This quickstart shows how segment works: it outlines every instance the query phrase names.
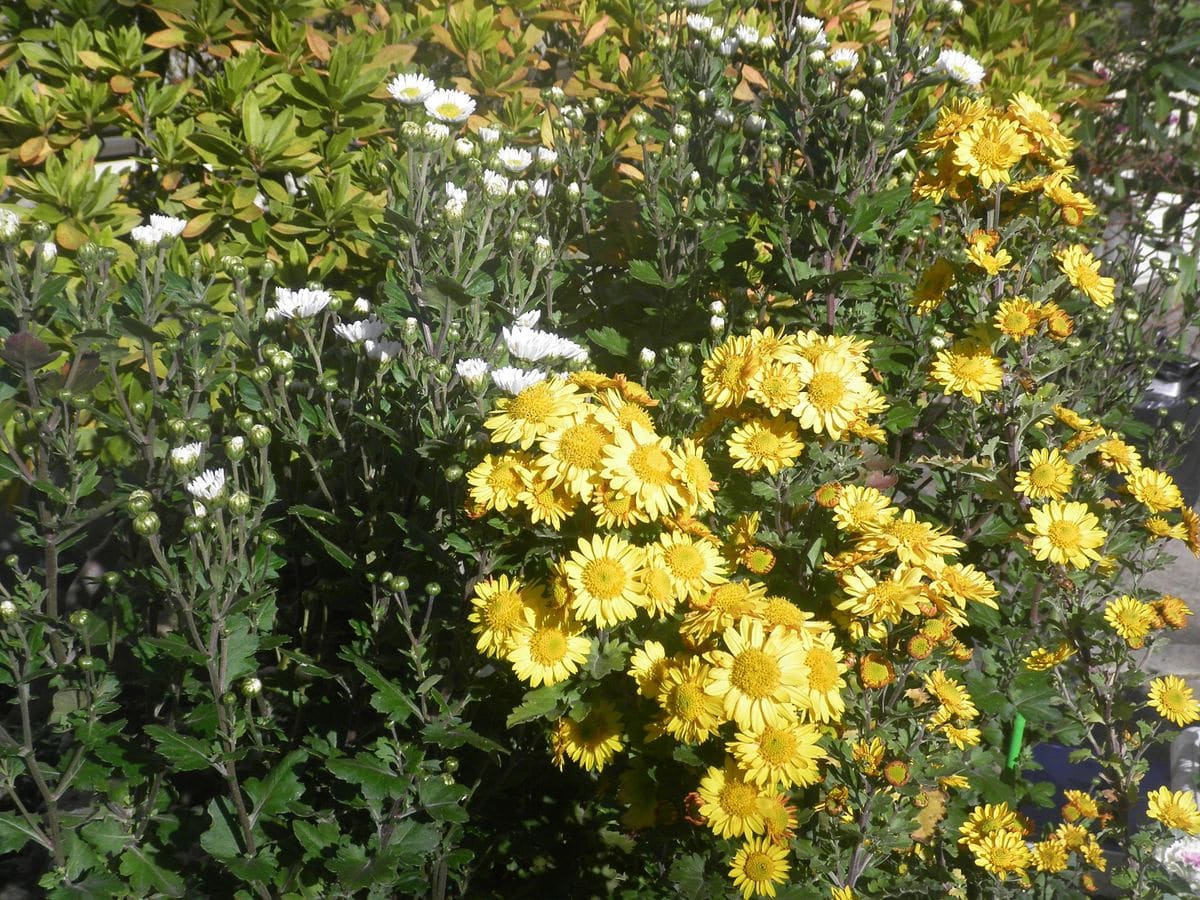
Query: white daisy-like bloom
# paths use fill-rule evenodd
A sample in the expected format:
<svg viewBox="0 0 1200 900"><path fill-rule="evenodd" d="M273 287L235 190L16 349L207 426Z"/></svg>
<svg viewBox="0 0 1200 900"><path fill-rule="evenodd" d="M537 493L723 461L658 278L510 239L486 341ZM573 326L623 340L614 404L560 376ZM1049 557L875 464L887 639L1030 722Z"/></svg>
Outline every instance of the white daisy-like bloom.
<svg viewBox="0 0 1200 900"><path fill-rule="evenodd" d="M395 341L377 341L369 338L363 344L365 351L370 358L386 363L395 358L403 348L402 343Z"/></svg>
<svg viewBox="0 0 1200 900"><path fill-rule="evenodd" d="M728 37L720 41L717 47L718 53L724 57L730 57L738 48L740 44L739 40L735 37Z"/></svg>
<svg viewBox="0 0 1200 900"><path fill-rule="evenodd" d="M354 302L353 307L353 311L362 314L370 313L371 309L371 304L365 297L358 297Z"/></svg>
<svg viewBox="0 0 1200 900"><path fill-rule="evenodd" d="M484 192L487 197L494 200L506 198L511 193L511 183L508 178L492 170L485 170L482 176Z"/></svg>
<svg viewBox="0 0 1200 900"><path fill-rule="evenodd" d="M775 48L775 37L771 34L767 34L760 37L758 44L758 49L765 53L769 52Z"/></svg>
<svg viewBox="0 0 1200 900"><path fill-rule="evenodd" d="M761 39L758 30L751 26L744 24L740 24L736 26L734 33L736 38L742 45L752 48L758 45Z"/></svg>
<svg viewBox="0 0 1200 900"><path fill-rule="evenodd" d="M968 54L952 49L943 49L935 63L933 68L936 73L950 80L969 87L978 87L986 75L986 70L978 61Z"/></svg>
<svg viewBox="0 0 1200 900"><path fill-rule="evenodd" d="M824 22L819 18L804 16L796 18L795 25L795 33L800 40L806 42L812 42L824 36Z"/></svg>
<svg viewBox="0 0 1200 900"><path fill-rule="evenodd" d="M513 174L521 174L530 166L533 160L532 154L527 149L506 146L497 152L497 160L504 169Z"/></svg>
<svg viewBox="0 0 1200 900"><path fill-rule="evenodd" d="M352 322L334 324L333 330L339 336L352 343L361 343L368 340L375 341L386 331L386 324L378 318L372 317Z"/></svg>
<svg viewBox="0 0 1200 900"><path fill-rule="evenodd" d="M688 28L701 34L707 34L713 27L714 23L711 17L699 14L689 14L686 18Z"/></svg>
<svg viewBox="0 0 1200 900"><path fill-rule="evenodd" d="M8 241L13 239L19 231L20 221L19 217L14 213L8 210L0 209L0 240Z"/></svg>
<svg viewBox="0 0 1200 900"><path fill-rule="evenodd" d="M455 371L462 380L471 386L478 386L482 384L491 368L488 362L479 358L460 359L455 366Z"/></svg>
<svg viewBox="0 0 1200 900"><path fill-rule="evenodd" d="M152 225L140 225L135 227L130 231L130 236L136 246L146 249L152 249L157 247L166 239L166 235L159 229Z"/></svg>
<svg viewBox="0 0 1200 900"><path fill-rule="evenodd" d="M193 442L170 450L170 460L173 466L185 469L192 467L199 460L203 447L202 442Z"/></svg>
<svg viewBox="0 0 1200 900"><path fill-rule="evenodd" d="M334 299L329 291L305 288L294 290L281 287L276 287L276 305L266 313L267 320L309 318L322 312Z"/></svg>
<svg viewBox="0 0 1200 900"><path fill-rule="evenodd" d="M452 202L465 205L468 198L467 191L459 187L452 182L447 182L444 187L447 199L447 202Z"/></svg>
<svg viewBox="0 0 1200 900"><path fill-rule="evenodd" d="M474 112L476 105L474 99L464 92L450 89L440 89L432 92L424 100L424 106L427 113L433 118L440 122L454 124L463 122Z"/></svg>
<svg viewBox="0 0 1200 900"><path fill-rule="evenodd" d="M464 159L474 156L476 149L474 144L467 138L461 137L455 140L453 147L455 155Z"/></svg>
<svg viewBox="0 0 1200 900"><path fill-rule="evenodd" d="M448 126L439 122L426 122L423 128L423 132L426 140L433 144L437 144L444 143L450 137L450 131Z"/></svg>
<svg viewBox="0 0 1200 900"><path fill-rule="evenodd" d="M557 355L570 361L585 361L588 357L588 353L587 349L575 342L569 339L561 337L557 337L556 341Z"/></svg>
<svg viewBox="0 0 1200 900"><path fill-rule="evenodd" d="M415 105L423 102L436 90L436 85L430 78L418 73L403 73L395 76L387 85L388 92L395 100L405 105Z"/></svg>
<svg viewBox="0 0 1200 900"><path fill-rule="evenodd" d="M838 74L847 74L855 69L858 63L859 55L855 50L848 48L839 48L834 50L830 53L828 58L831 68Z"/></svg>
<svg viewBox="0 0 1200 900"><path fill-rule="evenodd" d="M558 356L558 336L532 328L517 325L510 328L501 329L503 338L510 354L520 359L535 362L545 358Z"/></svg>
<svg viewBox="0 0 1200 900"><path fill-rule="evenodd" d="M550 181L545 178L538 178L529 183L530 192L535 196L543 199L549 195L551 187Z"/></svg>
<svg viewBox="0 0 1200 900"><path fill-rule="evenodd" d="M555 150L544 147L536 147L533 152L534 159L537 164L544 168L550 168L558 161L558 154Z"/></svg>
<svg viewBox="0 0 1200 900"><path fill-rule="evenodd" d="M501 135L498 129L491 127L480 127L477 133L480 141L485 145L493 145L499 142Z"/></svg>
<svg viewBox="0 0 1200 900"><path fill-rule="evenodd" d="M515 325L521 327L528 328L532 328L536 327L540 320L541 314L540 310L534 309L523 314L515 319Z"/></svg>
<svg viewBox="0 0 1200 900"><path fill-rule="evenodd" d="M186 220L174 217L157 214L152 214L149 218L149 225L158 229L166 237L174 238L180 236L188 224Z"/></svg>
<svg viewBox="0 0 1200 900"><path fill-rule="evenodd" d="M188 493L198 500L211 503L221 497L225 487L226 475L223 470L211 469L203 472L188 482L186 486Z"/></svg>
<svg viewBox="0 0 1200 900"><path fill-rule="evenodd" d="M524 370L509 366L492 370L491 377L496 387L511 395L516 395L526 388L546 379L547 373L541 370Z"/></svg>

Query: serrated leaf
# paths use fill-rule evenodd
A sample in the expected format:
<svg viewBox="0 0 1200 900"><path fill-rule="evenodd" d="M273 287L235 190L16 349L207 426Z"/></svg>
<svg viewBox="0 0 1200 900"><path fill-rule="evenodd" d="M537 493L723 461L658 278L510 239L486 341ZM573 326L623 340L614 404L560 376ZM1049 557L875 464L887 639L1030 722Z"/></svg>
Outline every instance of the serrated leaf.
<svg viewBox="0 0 1200 900"><path fill-rule="evenodd" d="M286 755L263 780L249 779L245 782L245 789L252 799L253 807L250 813L251 824L255 824L261 816L273 816L283 811L292 803L302 796L304 788L294 772L294 767L307 758L307 753L302 750L296 750Z"/></svg>
<svg viewBox="0 0 1200 900"><path fill-rule="evenodd" d="M598 329L591 329L587 330L587 336L590 341L616 356L621 357L627 356L630 350L630 341L609 325Z"/></svg>
<svg viewBox="0 0 1200 900"><path fill-rule="evenodd" d="M124 849L130 840L130 836L125 826L113 817L91 822L81 828L82 835L97 849L107 854L112 854Z"/></svg>
<svg viewBox="0 0 1200 900"><path fill-rule="evenodd" d="M328 763L328 769L338 779L361 786L366 797L377 799L387 796L396 797L403 796L408 785L408 780L377 758L365 753L360 753L354 757L332 760Z"/></svg>
<svg viewBox="0 0 1200 900"><path fill-rule="evenodd" d="M644 260L632 260L629 264L630 275L636 280L649 285L660 287L669 287L668 283L662 278L657 269L651 262Z"/></svg>
<svg viewBox="0 0 1200 900"><path fill-rule="evenodd" d="M545 717L557 709L563 690L562 683L555 685L543 686L526 692L521 704L513 710L506 720L506 724L508 728L531 720Z"/></svg>
<svg viewBox="0 0 1200 900"><path fill-rule="evenodd" d="M325 848L337 842L340 836L339 828L335 822L323 822L313 823L300 819L295 819L292 823L293 832L300 843L310 854L317 855Z"/></svg>
<svg viewBox="0 0 1200 900"><path fill-rule="evenodd" d="M707 894L704 882L705 863L704 857L698 854L688 854L676 858L669 871L668 876L670 880L680 893L693 900Z"/></svg>
<svg viewBox="0 0 1200 900"><path fill-rule="evenodd" d="M352 662L368 682L376 689L370 700L371 707L388 716L391 721L402 724L412 715L420 716L419 707L396 684L388 679L380 672L361 659L351 658Z"/></svg>
<svg viewBox="0 0 1200 900"><path fill-rule="evenodd" d="M155 725L149 725L144 728L145 733L155 741L157 752L169 761L178 771L189 771L207 768L211 765L209 750L199 741L179 734L171 729Z"/></svg>
<svg viewBox="0 0 1200 900"><path fill-rule="evenodd" d="M170 897L180 897L184 895L183 883L177 874L161 867L145 846L131 848L122 853L119 871L129 880L129 885L137 895L146 896L156 893L164 894Z"/></svg>
<svg viewBox="0 0 1200 900"><path fill-rule="evenodd" d="M468 820L468 812L459 802L469 794L469 789L463 785L456 783L445 784L439 776L433 776L420 782L418 786L418 798L421 804L434 820L460 823Z"/></svg>
<svg viewBox="0 0 1200 900"><path fill-rule="evenodd" d="M347 569L353 570L355 566L354 560L339 547L323 535L303 517L296 520L319 541L331 558Z"/></svg>
<svg viewBox="0 0 1200 900"><path fill-rule="evenodd" d="M17 816L8 814L0 814L0 855L11 853L21 850L30 839L49 849L51 845L45 840L26 822Z"/></svg>
<svg viewBox="0 0 1200 900"><path fill-rule="evenodd" d="M210 801L207 809L211 825L201 837L200 843L203 849L217 859L228 859L235 858L243 852L235 832L238 827L229 802L225 797L219 797Z"/></svg>

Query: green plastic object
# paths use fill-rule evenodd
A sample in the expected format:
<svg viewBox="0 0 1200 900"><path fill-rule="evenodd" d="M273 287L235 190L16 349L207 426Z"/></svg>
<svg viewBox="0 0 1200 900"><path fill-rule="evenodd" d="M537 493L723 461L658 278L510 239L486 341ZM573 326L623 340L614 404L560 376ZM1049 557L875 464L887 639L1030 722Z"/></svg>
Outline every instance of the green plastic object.
<svg viewBox="0 0 1200 900"><path fill-rule="evenodd" d="M1016 767L1022 746L1026 720L1022 714L1017 713L1013 721L1013 726L1008 751L1006 763L1006 768L1013 769Z"/></svg>

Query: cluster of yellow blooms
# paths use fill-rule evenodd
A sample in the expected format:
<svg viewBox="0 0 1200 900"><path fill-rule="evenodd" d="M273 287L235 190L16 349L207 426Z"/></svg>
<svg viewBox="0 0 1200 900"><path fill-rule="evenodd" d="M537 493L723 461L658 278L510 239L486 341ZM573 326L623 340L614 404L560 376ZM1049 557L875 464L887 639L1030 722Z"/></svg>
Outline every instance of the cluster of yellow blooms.
<svg viewBox="0 0 1200 900"><path fill-rule="evenodd" d="M1052 115L1027 94L1019 93L1002 109L981 98L954 98L941 108L935 130L918 147L925 154L936 154L936 163L914 181L914 195L940 202L945 198L977 202L999 210L1001 194L1046 198L1066 224L1077 225L1096 211L1093 202L1069 186L1077 175L1066 159L1075 144L1060 131ZM980 404L983 394L999 390L1003 380L1003 367L991 348L1000 335L1020 342L1041 333L1055 341L1066 340L1075 330L1073 317L1053 300L1036 302L1021 295L996 298L999 302L989 322L980 322L963 338L937 353L930 375L946 394L959 393ZM1102 309L1114 303L1115 279L1100 274L1100 262L1081 244L1061 246L1054 255L1069 284ZM990 229L974 229L966 238L965 259L992 279L1015 266L1010 250L1000 247L1001 236L995 222ZM941 304L956 281L956 270L949 260L940 258L922 275L911 301L920 315L929 314Z"/></svg>
<svg viewBox="0 0 1200 900"><path fill-rule="evenodd" d="M1010 874L1016 875L1026 886L1030 886L1028 870L1052 873L1063 872L1068 866L1073 853L1085 864L1102 872L1106 869L1107 862L1096 835L1086 830L1089 820L1105 821L1097 802L1085 792L1068 789L1065 793L1067 800L1061 811L1063 820L1043 841L1027 844L1026 837L1033 826L1005 803L984 805L974 809L960 829L959 843L964 846L974 855L976 864L1003 880ZM1091 884L1090 875L1084 874L1084 883Z"/></svg>

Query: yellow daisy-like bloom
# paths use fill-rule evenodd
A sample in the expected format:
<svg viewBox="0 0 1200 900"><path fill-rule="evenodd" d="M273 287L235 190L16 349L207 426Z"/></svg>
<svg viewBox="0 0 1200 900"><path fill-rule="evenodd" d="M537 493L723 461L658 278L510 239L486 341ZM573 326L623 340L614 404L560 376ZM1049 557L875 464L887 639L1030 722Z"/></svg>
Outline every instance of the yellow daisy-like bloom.
<svg viewBox="0 0 1200 900"><path fill-rule="evenodd" d="M706 693L711 668L693 656L680 664L667 667L656 699L665 714L663 725L666 731L679 741L686 743L701 743L715 733L721 724L722 704L719 698Z"/></svg>
<svg viewBox="0 0 1200 900"><path fill-rule="evenodd" d="M776 416L798 404L803 385L800 370L796 364L775 360L762 364L755 372L748 385L748 398Z"/></svg>
<svg viewBox="0 0 1200 900"><path fill-rule="evenodd" d="M924 686L929 693L938 700L945 713L958 718L970 720L978 717L979 713L964 685L947 675L944 670L939 668L922 676Z"/></svg>
<svg viewBox="0 0 1200 900"><path fill-rule="evenodd" d="M852 759L860 770L865 774L871 776L877 776L886 754L886 747L879 737L874 736L869 740L859 740L854 743L852 750Z"/></svg>
<svg viewBox="0 0 1200 900"><path fill-rule="evenodd" d="M526 609L541 610L545 604L541 587L536 585L525 586L518 580L501 574L498 578L489 578L476 584L471 599L472 612L468 616L468 621L474 623L472 631L477 637L477 650L487 656L502 659L507 655L516 632L527 625L525 615Z"/></svg>
<svg viewBox="0 0 1200 900"><path fill-rule="evenodd" d="M663 679L670 663L665 654L665 647L658 641L648 640L634 652L629 659L627 672L638 684L639 692L643 697L656 698L660 692Z"/></svg>
<svg viewBox="0 0 1200 900"><path fill-rule="evenodd" d="M911 301L918 315L926 315L933 311L943 300L955 281L955 274L953 266L947 259L940 257L923 272L915 288Z"/></svg>
<svg viewBox="0 0 1200 900"><path fill-rule="evenodd" d="M810 786L821 779L817 761L826 758L826 754L819 744L821 734L816 726L791 720L780 724L766 724L760 729L741 730L727 746L728 752L734 756L748 781L763 788L772 788L780 784L785 788Z"/></svg>
<svg viewBox="0 0 1200 900"><path fill-rule="evenodd" d="M1016 477L1015 490L1035 500L1046 499L1060 499L1070 490L1074 476L1074 469L1070 462L1056 449L1034 449L1031 454L1028 469L1019 471Z"/></svg>
<svg viewBox="0 0 1200 900"><path fill-rule="evenodd" d="M526 482L531 476L531 460L526 454L510 453L497 456L489 454L468 473L469 497L473 504L501 512L519 505L519 497L524 490Z"/></svg>
<svg viewBox="0 0 1200 900"><path fill-rule="evenodd" d="M1055 667L1074 655L1075 651L1067 643L1062 643L1052 651L1042 648L1035 648L1023 661L1025 668L1031 671L1046 671Z"/></svg>
<svg viewBox="0 0 1200 900"><path fill-rule="evenodd" d="M806 632L800 636L805 649L804 662L808 669L808 684L801 707L807 710L811 719L822 723L840 720L845 710L845 704L840 692L846 685L843 676L848 668L843 664L844 652L836 646L833 632L820 633Z"/></svg>
<svg viewBox="0 0 1200 900"><path fill-rule="evenodd" d="M871 526L863 543L894 554L903 563L940 569L941 557L955 557L966 545L944 530L917 519L914 510L904 510L899 517L878 525Z"/></svg>
<svg viewBox="0 0 1200 900"><path fill-rule="evenodd" d="M636 524L648 522L650 517L635 504L634 499L627 494L609 489L598 485L593 493L593 501L590 508L592 513L596 516L597 524L600 528L609 529L629 528Z"/></svg>
<svg viewBox="0 0 1200 900"><path fill-rule="evenodd" d="M888 578L878 581L860 565L842 575L842 585L847 598L839 603L837 608L857 616L880 622L898 623L904 614L919 615L922 604L928 601L924 592L923 572L918 568L901 564L893 570Z"/></svg>
<svg viewBox="0 0 1200 900"><path fill-rule="evenodd" d="M954 599L962 609L969 602L981 603L994 609L998 608L995 599L999 594L994 582L986 574L972 565L955 563L942 567L934 576L932 587L935 592L944 597Z"/></svg>
<svg viewBox="0 0 1200 900"><path fill-rule="evenodd" d="M1002 386L1003 372L999 360L975 341L955 341L950 348L938 351L930 373L933 380L942 386L944 395L959 393L977 403L981 403L983 393L995 391Z"/></svg>
<svg viewBox="0 0 1200 900"><path fill-rule="evenodd" d="M772 475L776 475L783 468L791 467L804 448L794 423L782 418L769 419L754 417L735 429L728 440L728 448L735 467L752 473L765 469Z"/></svg>
<svg viewBox="0 0 1200 900"><path fill-rule="evenodd" d="M856 533L862 533L873 527L879 526L894 519L899 513L898 509L891 504L891 499L875 488L867 486L847 485L842 489L833 510L833 516L835 523L840 530Z"/></svg>
<svg viewBox="0 0 1200 900"><path fill-rule="evenodd" d="M1065 790L1064 794L1067 801L1062 808L1062 815L1067 822L1075 822L1082 818L1097 818L1099 814L1099 808L1094 798L1084 792L1076 790Z"/></svg>
<svg viewBox="0 0 1200 900"><path fill-rule="evenodd" d="M662 555L657 548L650 548L645 552L640 573L642 591L648 612L651 617L661 620L674 613L679 603L679 586L671 572L663 562Z"/></svg>
<svg viewBox="0 0 1200 900"><path fill-rule="evenodd" d="M946 147L953 143L959 135L990 113L990 106L986 100L981 98L955 97L947 102L939 111L937 123L931 134L920 142L919 151L923 154L928 154Z"/></svg>
<svg viewBox="0 0 1200 900"><path fill-rule="evenodd" d="M979 745L982 736L979 728L969 727L959 727L946 723L939 726L940 730L947 738L950 743L959 750L965 750L971 747Z"/></svg>
<svg viewBox="0 0 1200 900"><path fill-rule="evenodd" d="M1010 169L1034 148L1014 123L994 116L988 116L975 123L958 137L953 155L953 161L962 175L976 178L983 190L990 190L995 183L1007 184L1010 180Z"/></svg>
<svg viewBox="0 0 1200 900"><path fill-rule="evenodd" d="M1047 111L1032 97L1022 91L1010 99L1008 112L1017 122L1024 133L1039 145L1046 156L1057 159L1066 159L1074 148L1075 142L1063 135L1058 125Z"/></svg>
<svg viewBox="0 0 1200 900"><path fill-rule="evenodd" d="M805 359L801 366L806 387L798 403L790 410L802 427L818 433L825 433L835 440L840 439L853 421L858 417L858 409L870 396L869 386L850 357L830 352L822 352L811 362Z"/></svg>
<svg viewBox="0 0 1200 900"><path fill-rule="evenodd" d="M859 681L865 689L877 689L885 687L895 681L894 667L891 661L881 653L868 653L861 657L859 665Z"/></svg>
<svg viewBox="0 0 1200 900"><path fill-rule="evenodd" d="M741 890L744 900L748 900L753 896L776 896L775 885L787 881L790 868L788 847L774 844L768 837L750 838L735 854L728 873L733 882L734 887Z"/></svg>
<svg viewBox="0 0 1200 900"><path fill-rule="evenodd" d="M752 328L748 337L752 348L762 362L784 361L792 358L797 342L797 336L785 334L782 330L777 332L772 326L764 329Z"/></svg>
<svg viewBox="0 0 1200 900"><path fill-rule="evenodd" d="M1166 539L1176 539L1182 541L1187 540L1187 530L1182 522L1172 523L1160 516L1151 516L1145 520L1144 526L1149 533L1155 537Z"/></svg>
<svg viewBox="0 0 1200 900"><path fill-rule="evenodd" d="M958 843L963 844L973 851L987 836L999 833L1011 833L1019 836L1022 830L1016 814L1003 802L995 805L986 804L971 811L966 822L960 827L960 836Z"/></svg>
<svg viewBox="0 0 1200 900"><path fill-rule="evenodd" d="M786 721L787 713L805 701L809 669L805 663L806 648L795 635L780 627L765 634L761 621L747 617L736 625L725 629L722 638L727 651L712 651L708 656L714 668L707 692L722 698L725 717L744 729L761 729L765 724Z"/></svg>
<svg viewBox="0 0 1200 900"><path fill-rule="evenodd" d="M601 771L622 748L621 734L625 725L614 707L609 701L599 701L593 705L581 721L565 717L558 720L552 739L556 765L562 770L565 756L588 771Z"/></svg>
<svg viewBox="0 0 1200 900"><path fill-rule="evenodd" d="M1064 871L1068 864L1068 851L1066 847L1061 841L1051 838L1034 844L1031 850L1031 861L1036 871L1054 873Z"/></svg>
<svg viewBox="0 0 1200 900"><path fill-rule="evenodd" d="M1183 599L1172 595L1164 595L1154 603L1155 610L1167 625L1173 629L1182 629L1187 625L1187 621L1193 614L1191 609Z"/></svg>
<svg viewBox="0 0 1200 900"><path fill-rule="evenodd" d="M1190 507L1185 505L1180 509L1181 518L1186 530L1185 543L1194 556L1200 557L1200 514Z"/></svg>
<svg viewBox="0 0 1200 900"><path fill-rule="evenodd" d="M1134 498L1153 513L1158 513L1182 507L1183 501L1181 493L1171 476L1164 472L1142 467L1129 474L1126 480L1126 487Z"/></svg>
<svg viewBox="0 0 1200 900"><path fill-rule="evenodd" d="M722 584L713 589L706 599L692 601L692 610L684 616L679 628L681 636L695 644L699 644L732 626L743 618L758 615L762 599L765 595L765 586L758 582L746 581L737 581Z"/></svg>
<svg viewBox="0 0 1200 900"><path fill-rule="evenodd" d="M525 613L526 625L514 635L507 658L514 668L515 674L532 687L559 683L578 671L590 652L592 643L588 638L580 636L578 627L556 611L537 611L526 608Z"/></svg>
<svg viewBox="0 0 1200 900"><path fill-rule="evenodd" d="M992 321L1002 333L1015 340L1026 338L1035 334L1041 320L1039 308L1025 297L1014 297L1001 303Z"/></svg>
<svg viewBox="0 0 1200 900"><path fill-rule="evenodd" d="M804 631L812 631L821 633L829 629L828 623L815 621L813 614L801 609L784 596L773 595L765 598L754 614L763 621L768 631L776 627L781 627L798 634Z"/></svg>
<svg viewBox="0 0 1200 900"><path fill-rule="evenodd" d="M653 518L669 515L684 504L679 481L678 458L668 440L635 424L627 430L616 431L612 442L605 450L602 476L612 490L631 496L637 505Z"/></svg>
<svg viewBox="0 0 1200 900"><path fill-rule="evenodd" d="M703 396L705 401L718 409L738 406L745 398L749 388L749 384L760 364L759 356L748 337L735 336L714 349L702 367Z"/></svg>
<svg viewBox="0 0 1200 900"><path fill-rule="evenodd" d="M995 276L1008 267L1012 262L1012 255L1005 249L1000 249L997 253L993 254L978 244L971 244L965 253L969 261L986 272L990 276Z"/></svg>
<svg viewBox="0 0 1200 900"><path fill-rule="evenodd" d="M590 500L594 481L601 471L604 450L612 435L589 413L575 415L567 425L552 432L540 441L541 456L536 460L536 464L552 484L561 485L584 501Z"/></svg>
<svg viewBox="0 0 1200 900"><path fill-rule="evenodd" d="M1059 207L1060 215L1063 222L1072 226L1079 226L1085 218L1096 213L1096 205L1084 194L1074 191L1065 185L1056 184L1045 187L1044 195Z"/></svg>
<svg viewBox="0 0 1200 900"><path fill-rule="evenodd" d="M1174 792L1164 786L1148 794L1148 815L1171 828L1176 828L1193 835L1200 833L1200 810L1198 810L1193 790L1182 790Z"/></svg>
<svg viewBox="0 0 1200 900"><path fill-rule="evenodd" d="M988 835L972 848L975 855L976 864L990 873L999 877L1003 880L1011 873L1023 873L1030 863L1030 853L1021 835L1006 831L1000 831Z"/></svg>
<svg viewBox="0 0 1200 900"><path fill-rule="evenodd" d="M1052 301L1046 301L1041 306L1040 311L1041 321L1046 324L1047 335L1056 341L1062 341L1069 337L1073 334L1075 326L1073 318L1057 304Z"/></svg>
<svg viewBox="0 0 1200 900"><path fill-rule="evenodd" d="M555 378L549 378L526 388L513 397L496 400L494 413L483 423L495 442L516 444L526 451L540 438L567 424L581 407L582 401L574 384Z"/></svg>
<svg viewBox="0 0 1200 900"><path fill-rule="evenodd" d="M1065 425L1075 431L1085 431L1093 429L1097 425L1094 421L1083 416L1077 412L1067 407L1060 405L1053 406L1053 412L1056 418Z"/></svg>
<svg viewBox="0 0 1200 900"><path fill-rule="evenodd" d="M855 894L852 888L843 886L832 886L830 892L830 900L856 900Z"/></svg>
<svg viewBox="0 0 1200 900"><path fill-rule="evenodd" d="M1112 436L1098 445L1097 450L1102 465L1123 474L1128 474L1141 468L1141 459L1139 451L1119 437Z"/></svg>
<svg viewBox="0 0 1200 900"><path fill-rule="evenodd" d="M665 532L660 535L658 543L663 564L670 573L679 599L692 599L698 601L707 598L713 588L727 580L728 568L718 549L708 542L694 538L682 532Z"/></svg>
<svg viewBox="0 0 1200 900"><path fill-rule="evenodd" d="M646 605L638 571L644 552L616 535L595 535L589 540L579 537L577 550L572 552L563 569L573 594L572 609L579 618L602 627L609 627L636 617L638 610Z"/></svg>
<svg viewBox="0 0 1200 900"><path fill-rule="evenodd" d="M760 801L762 795L756 786L748 782L730 761L723 767L709 767L699 786L698 792L701 802L699 813L705 818L710 829L719 837L748 837L763 833L765 824Z"/></svg>
<svg viewBox="0 0 1200 900"><path fill-rule="evenodd" d="M1061 269L1071 284L1082 292L1098 307L1102 309L1111 306L1114 301L1115 279L1100 275L1100 263L1083 245L1075 244L1056 254Z"/></svg>
<svg viewBox="0 0 1200 900"><path fill-rule="evenodd" d="M601 406L595 410L596 421L611 432L627 430L635 425L654 433L654 422L647 410L640 404L625 397L621 391L609 389L596 396Z"/></svg>
<svg viewBox="0 0 1200 900"><path fill-rule="evenodd" d="M685 510L691 514L695 514L702 510L712 512L715 508L715 497L714 492L718 485L713 479L711 470L705 460L701 445L689 437L682 441L677 449L678 467L677 471L683 493Z"/></svg>
<svg viewBox="0 0 1200 900"><path fill-rule="evenodd" d="M1104 615L1106 621L1113 630L1134 649L1141 648L1149 631L1155 626L1155 615L1152 607L1148 604L1126 595L1108 603Z"/></svg>
<svg viewBox="0 0 1200 900"><path fill-rule="evenodd" d="M795 835L798 824L795 806L789 803L789 794L778 793L760 800L760 807L764 816L766 837L777 846L786 846Z"/></svg>
<svg viewBox="0 0 1200 900"><path fill-rule="evenodd" d="M1149 705L1164 718L1181 728L1200 720L1200 703L1196 700L1190 687L1179 676L1165 676L1151 681L1149 692Z"/></svg>
<svg viewBox="0 0 1200 900"><path fill-rule="evenodd" d="M784 359L795 362L805 360L814 365L825 355L847 358L862 372L868 364L868 351L873 341L848 335L825 335L811 329L796 335L794 347L784 350Z"/></svg>
<svg viewBox="0 0 1200 900"><path fill-rule="evenodd" d="M1033 521L1025 526L1034 536L1031 546L1034 556L1039 560L1086 569L1090 562L1100 560L1100 554L1095 550L1107 540L1107 533L1099 527L1099 520L1088 508L1086 504L1079 502L1051 501L1030 511Z"/></svg>
<svg viewBox="0 0 1200 900"><path fill-rule="evenodd" d="M554 530L559 530L566 519L578 505L578 499L563 488L535 475L528 480L525 488L518 496L518 500L529 511L533 525L543 522Z"/></svg>
<svg viewBox="0 0 1200 900"><path fill-rule="evenodd" d="M938 778L938 786L944 790L964 790L970 787L970 781L964 775L951 775L949 776L942 776Z"/></svg>

